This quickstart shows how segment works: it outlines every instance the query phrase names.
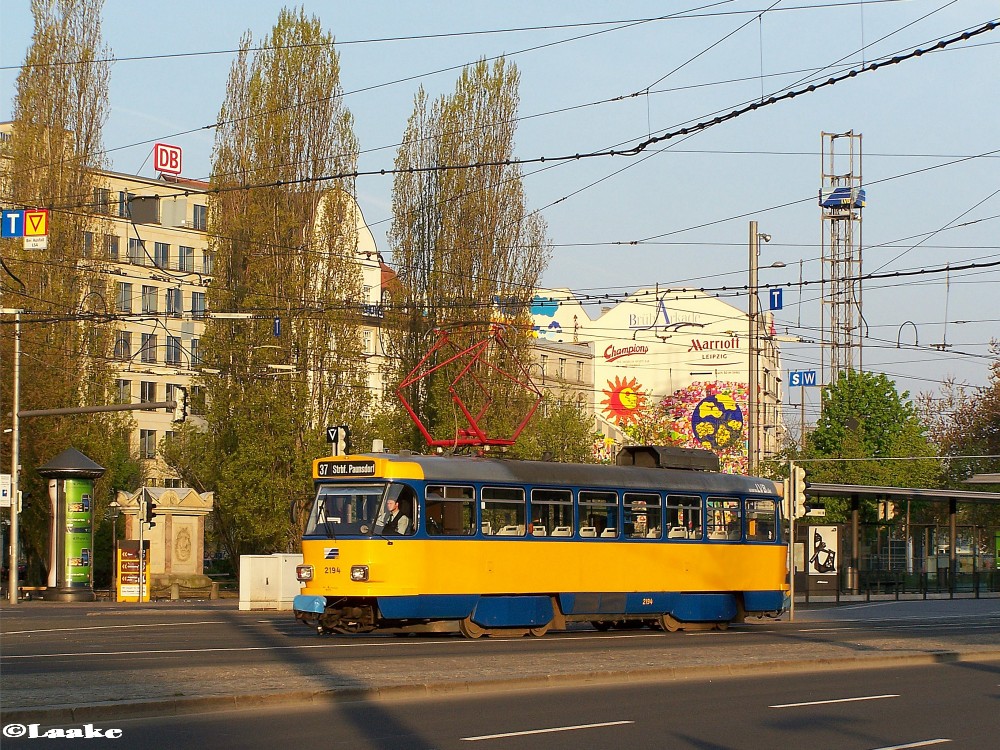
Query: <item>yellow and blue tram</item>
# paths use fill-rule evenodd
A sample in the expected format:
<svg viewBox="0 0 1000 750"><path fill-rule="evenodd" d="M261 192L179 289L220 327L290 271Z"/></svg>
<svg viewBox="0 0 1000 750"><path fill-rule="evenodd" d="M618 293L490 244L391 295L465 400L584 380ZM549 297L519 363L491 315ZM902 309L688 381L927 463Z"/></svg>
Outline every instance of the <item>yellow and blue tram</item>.
<svg viewBox="0 0 1000 750"><path fill-rule="evenodd" d="M472 457L372 454L331 457L313 461L316 495L303 538L303 564L296 569L304 588L294 601L295 616L321 633L359 633L384 628L439 630L458 628L466 636L527 633L537 635L583 620L600 629L646 625L670 630L721 627L746 615L775 616L783 609L787 592L787 545L782 541L780 496L773 481L691 468L669 468L668 449L650 447L646 461L641 448L632 450L628 465L588 465ZM406 516L407 523L388 522L390 508ZM387 531L406 527L403 534Z"/></svg>

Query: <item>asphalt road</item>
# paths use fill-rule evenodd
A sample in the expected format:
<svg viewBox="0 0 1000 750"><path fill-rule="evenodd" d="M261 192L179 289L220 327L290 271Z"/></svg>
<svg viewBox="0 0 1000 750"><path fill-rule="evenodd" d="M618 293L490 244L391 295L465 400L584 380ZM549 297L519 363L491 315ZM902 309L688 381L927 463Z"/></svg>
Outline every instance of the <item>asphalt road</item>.
<svg viewBox="0 0 1000 750"><path fill-rule="evenodd" d="M149 749L193 747L230 748L319 747L330 749L417 750L476 747L501 750L625 747L635 750L674 748L835 748L839 750L933 747L995 748L1000 726L996 704L1000 696L1000 663L970 661L919 667L855 671L829 670L820 665L810 672L728 678L577 687L540 691L482 691L473 696L446 695L422 699L369 700L144 719L105 719L86 724L39 723L33 727L14 725L14 732L29 731L44 738L4 739L6 748L66 747L64 737L44 739L45 733L110 731L120 736L114 740L91 739L86 747L129 745Z"/></svg>
<svg viewBox="0 0 1000 750"><path fill-rule="evenodd" d="M389 635L319 637L283 612L238 612L233 602L150 605L84 605L35 602L4 609L0 621L0 702L5 720L71 721L182 713L330 699L368 699L442 692L473 693L497 684L509 688L712 678L751 673L815 670L817 661L826 670L995 658L1000 659L1000 599L913 602L881 602L801 611L796 622L754 621L722 632L666 633L646 630L598 632L586 628L537 638L465 640L456 634L400 637Z"/></svg>

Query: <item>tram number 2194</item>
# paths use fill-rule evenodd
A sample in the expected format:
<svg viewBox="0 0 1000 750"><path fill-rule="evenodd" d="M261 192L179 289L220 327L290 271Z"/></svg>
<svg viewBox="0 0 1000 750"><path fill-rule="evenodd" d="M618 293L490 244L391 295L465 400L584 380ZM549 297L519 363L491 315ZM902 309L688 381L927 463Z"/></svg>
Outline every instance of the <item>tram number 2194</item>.
<svg viewBox="0 0 1000 750"><path fill-rule="evenodd" d="M340 574L340 568L337 566L324 566L324 574Z"/></svg>

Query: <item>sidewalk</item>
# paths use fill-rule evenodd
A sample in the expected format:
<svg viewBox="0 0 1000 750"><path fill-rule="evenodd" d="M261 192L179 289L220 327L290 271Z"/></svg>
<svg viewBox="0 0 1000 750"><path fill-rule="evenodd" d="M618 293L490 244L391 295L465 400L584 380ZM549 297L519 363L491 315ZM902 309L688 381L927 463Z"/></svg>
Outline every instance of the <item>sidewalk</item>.
<svg viewBox="0 0 1000 750"><path fill-rule="evenodd" d="M870 668L976 660L1000 660L997 627L985 627L958 644L952 639L917 633L860 636L847 642L826 641L812 634L810 626L823 621L857 619L866 611L882 619L894 607L919 608L929 620L959 610L986 612L987 622L995 626L994 611L1000 616L1000 599L983 602L940 601L915 603L863 602L863 598L850 606L797 610L796 624L788 625L780 647L763 647L756 637L722 633L702 634L696 646L687 640L678 648L679 633L641 640L641 651L629 640L608 640L607 647L588 650L586 662L545 646L545 638L522 641L535 650L529 658L510 659L509 649L484 647L487 641L468 642L469 648L453 649L446 656L430 659L407 655L406 641L388 637L379 643L387 648L378 658L359 656L348 637L333 658L315 658L318 649L338 644L335 638L296 641L261 653L261 657L234 665L199 664L196 660L162 661L140 671L118 668L112 658L94 662L55 681L50 673L2 676L3 721L65 723L246 708L282 703L339 700L368 700L433 693L523 689L561 685L718 678L751 673ZM168 609L175 614L189 612L210 619L214 616L244 617L250 626L264 615L260 612L238 612L235 599L122 605L104 602L74 605L37 604L46 618L68 621L85 608L103 620L125 605L151 614ZM5 620L14 608L7 605L2 613ZM753 627L768 629L767 620ZM622 638L629 639L629 631L620 631ZM420 643L434 643L433 635Z"/></svg>

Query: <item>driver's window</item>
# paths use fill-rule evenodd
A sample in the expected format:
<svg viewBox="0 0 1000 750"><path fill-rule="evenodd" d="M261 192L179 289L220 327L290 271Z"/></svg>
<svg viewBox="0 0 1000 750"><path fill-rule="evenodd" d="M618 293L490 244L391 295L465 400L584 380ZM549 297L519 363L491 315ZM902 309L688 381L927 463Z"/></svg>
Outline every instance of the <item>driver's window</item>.
<svg viewBox="0 0 1000 750"><path fill-rule="evenodd" d="M389 487L375 532L387 536L400 535L411 535L415 533L417 524L417 511L416 492L406 484L395 484Z"/></svg>

